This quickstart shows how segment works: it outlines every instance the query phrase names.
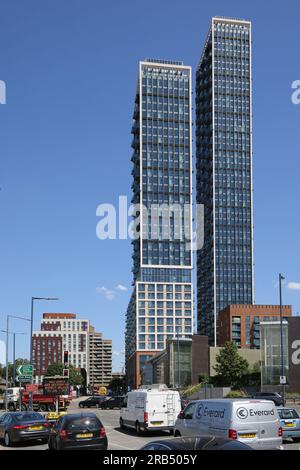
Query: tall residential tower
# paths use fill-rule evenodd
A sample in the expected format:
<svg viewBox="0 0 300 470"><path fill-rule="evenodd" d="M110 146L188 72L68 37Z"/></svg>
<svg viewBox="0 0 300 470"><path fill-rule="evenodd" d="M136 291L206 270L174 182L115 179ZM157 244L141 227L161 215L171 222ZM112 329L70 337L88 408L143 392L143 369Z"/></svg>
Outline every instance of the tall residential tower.
<svg viewBox="0 0 300 470"><path fill-rule="evenodd" d="M191 91L191 68L180 62L147 59L139 63L139 74L133 114L133 157L133 194L132 203L138 206L135 220L142 234L133 241L133 291L126 315L125 347L126 351L126 369L129 385L135 387L148 380L146 362L155 353L165 348L167 338L179 337L189 337L193 332L193 298L191 278L192 264L191 231L192 212Z"/></svg>
<svg viewBox="0 0 300 470"><path fill-rule="evenodd" d="M216 344L218 312L230 304L253 304L253 224L252 201L252 92L251 59L251 23L248 21L214 17L207 38L196 74L196 154L197 176L197 203L204 204L204 246L197 254L198 333L210 336L210 344Z"/></svg>

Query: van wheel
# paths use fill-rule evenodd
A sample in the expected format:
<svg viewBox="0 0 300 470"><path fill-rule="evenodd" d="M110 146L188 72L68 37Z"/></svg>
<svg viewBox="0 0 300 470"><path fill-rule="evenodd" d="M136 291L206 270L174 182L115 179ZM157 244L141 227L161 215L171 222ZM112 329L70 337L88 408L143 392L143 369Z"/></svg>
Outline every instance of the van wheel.
<svg viewBox="0 0 300 470"><path fill-rule="evenodd" d="M21 406L21 410L23 411L27 411L27 405L24 403L22 403Z"/></svg>
<svg viewBox="0 0 300 470"><path fill-rule="evenodd" d="M179 431L175 431L175 432L174 436L177 437L181 437L181 435Z"/></svg>
<svg viewBox="0 0 300 470"><path fill-rule="evenodd" d="M120 429L124 430L125 428L124 423L122 418L121 417L119 421L120 427Z"/></svg>
<svg viewBox="0 0 300 470"><path fill-rule="evenodd" d="M135 426L136 432L138 435L141 435L142 433L140 425L141 424L137 421Z"/></svg>

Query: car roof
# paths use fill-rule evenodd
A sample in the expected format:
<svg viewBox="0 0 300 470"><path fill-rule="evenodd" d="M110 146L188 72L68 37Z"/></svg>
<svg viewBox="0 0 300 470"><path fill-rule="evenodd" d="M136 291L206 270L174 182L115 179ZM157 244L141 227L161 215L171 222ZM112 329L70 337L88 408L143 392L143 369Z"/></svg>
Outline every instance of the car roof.
<svg viewBox="0 0 300 470"><path fill-rule="evenodd" d="M95 418L99 419L97 415L95 413L89 412L84 412L80 413L76 413L65 415L62 417L69 419L67 420L71 419L84 418L86 417Z"/></svg>
<svg viewBox="0 0 300 470"><path fill-rule="evenodd" d="M155 440L144 445L147 446L152 444L167 445L175 448L179 450L188 450L186 449L192 450L196 450L211 446L213 443L217 443L220 445L222 445L233 442L232 439L222 437L205 435L199 435L201 436L189 437L179 437L162 440ZM240 443L242 448L245 444Z"/></svg>
<svg viewBox="0 0 300 470"><path fill-rule="evenodd" d="M192 403L205 402L209 403L216 402L221 404L232 403L237 403L241 402L245 404L248 403L270 403L270 400L266 400L260 399L262 400L247 398L223 398L221 399L203 399L193 400L189 401L188 405Z"/></svg>

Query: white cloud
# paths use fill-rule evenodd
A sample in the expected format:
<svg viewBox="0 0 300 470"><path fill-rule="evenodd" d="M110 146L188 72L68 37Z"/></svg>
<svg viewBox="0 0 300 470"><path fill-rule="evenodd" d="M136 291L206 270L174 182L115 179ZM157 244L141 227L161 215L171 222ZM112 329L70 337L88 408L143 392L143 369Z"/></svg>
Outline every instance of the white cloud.
<svg viewBox="0 0 300 470"><path fill-rule="evenodd" d="M300 283L298 282L289 282L287 286L289 288L287 289L294 290L300 290Z"/></svg>
<svg viewBox="0 0 300 470"><path fill-rule="evenodd" d="M112 353L116 356L120 356L121 353L118 351L113 351Z"/></svg>
<svg viewBox="0 0 300 470"><path fill-rule="evenodd" d="M121 284L118 284L116 287L117 290L123 291L127 291L128 289L127 287Z"/></svg>
<svg viewBox="0 0 300 470"><path fill-rule="evenodd" d="M98 293L103 294L106 299L108 300L112 300L114 299L116 294L114 290L111 290L103 286L101 287L97 287L96 290Z"/></svg>

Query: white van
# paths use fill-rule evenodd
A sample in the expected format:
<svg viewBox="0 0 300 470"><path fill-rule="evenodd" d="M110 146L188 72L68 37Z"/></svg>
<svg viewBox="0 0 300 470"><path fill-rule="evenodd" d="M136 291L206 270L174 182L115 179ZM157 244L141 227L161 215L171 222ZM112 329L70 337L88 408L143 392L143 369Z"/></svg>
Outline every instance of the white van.
<svg viewBox="0 0 300 470"><path fill-rule="evenodd" d="M276 407L273 402L268 400L240 399L212 399L208 400L199 400L190 402L178 417L175 424L174 431L175 436L195 436L203 434L227 437L238 440L250 446L255 449L277 449L282 448L282 429L280 425L278 413Z"/></svg>
<svg viewBox="0 0 300 470"><path fill-rule="evenodd" d="M162 386L158 387L150 386L146 388L128 392L127 396L120 411L120 428L129 427L134 428L138 434L142 431L159 430L169 430L173 434L174 425L177 417L181 410L181 404L179 392L168 389Z"/></svg>

